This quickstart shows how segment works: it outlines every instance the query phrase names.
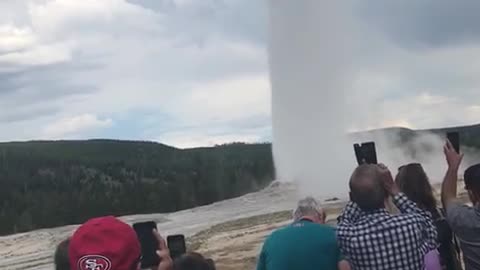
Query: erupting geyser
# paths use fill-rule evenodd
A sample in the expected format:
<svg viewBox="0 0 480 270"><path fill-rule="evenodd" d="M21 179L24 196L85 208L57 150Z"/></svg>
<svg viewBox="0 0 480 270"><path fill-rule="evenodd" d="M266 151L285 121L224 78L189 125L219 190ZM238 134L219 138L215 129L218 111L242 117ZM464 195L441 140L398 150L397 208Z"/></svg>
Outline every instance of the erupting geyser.
<svg viewBox="0 0 480 270"><path fill-rule="evenodd" d="M270 10L270 35L269 39L270 72L272 89L273 131L273 148L278 180L299 182L302 190L311 194L320 195L346 194L348 178L354 163L351 146L346 139L346 109L345 94L351 83L350 62L351 42L346 20L344 16L345 9L340 1L301 0L297 1L285 0L270 0L269 4Z"/></svg>
<svg viewBox="0 0 480 270"><path fill-rule="evenodd" d="M269 0L270 15L269 58L272 93L273 127L273 147L277 176L278 180L298 182L301 193L324 197L336 195L345 196L348 191L348 182L350 174L356 165L352 143L375 140L379 161L388 165L394 175L398 166L412 162L421 162L433 182L441 182L447 166L442 151L444 137L424 132L419 133L406 144L401 138L401 134L392 132L378 132L365 134L347 135L347 131L352 127L363 128L354 119L372 120L361 122L381 123L383 115L379 108L379 99L368 99L368 91L356 92L359 88L358 82L362 80L362 71L368 70L367 63L356 65L356 57L365 52L360 49L370 48L368 36L358 37L355 30L359 22L355 18L351 9L351 1L301 0ZM480 159L478 151L464 148L464 167L474 163ZM368 58L385 57L369 51ZM377 113L368 113L369 109Z"/></svg>

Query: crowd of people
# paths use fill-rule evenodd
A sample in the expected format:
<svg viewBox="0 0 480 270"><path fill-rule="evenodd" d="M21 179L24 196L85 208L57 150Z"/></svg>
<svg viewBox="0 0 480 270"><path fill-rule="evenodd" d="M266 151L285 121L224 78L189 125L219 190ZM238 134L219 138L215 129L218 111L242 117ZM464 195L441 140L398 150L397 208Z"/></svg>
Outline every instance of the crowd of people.
<svg viewBox="0 0 480 270"><path fill-rule="evenodd" d="M300 200L293 214L293 223L275 231L265 240L258 259L257 270L400 270L458 270L464 269L469 270L480 269L480 164L468 168L464 174L464 181L472 206L466 205L457 198L458 174L463 155L456 152L447 140L444 150L448 168L442 185L441 198L443 208L438 205L428 177L421 164L413 163L400 167L395 178L384 164L362 164L355 169L350 180L350 200L339 216L336 228L326 225L326 213L315 199L310 197ZM55 257L56 270L139 270L141 263L141 248L135 232L130 226L113 217L104 217L91 220L80 226L72 236L58 245ZM196 253L187 253L172 261L166 242L157 231L152 231L158 242L158 255L161 263L154 270L215 270L214 262ZM387 207L392 201L395 208Z"/></svg>
<svg viewBox="0 0 480 270"><path fill-rule="evenodd" d="M89 220L78 228L73 235L73 236L63 241L58 245L54 256L55 270L140 270L142 256L140 244L136 234L132 227L125 223L114 217L102 217ZM187 253L182 255L174 260L170 255L169 249L163 237L155 230L151 232L156 238L158 243L157 254L160 259L160 264L151 270L215 270L214 262L210 259L204 258L201 254L195 253Z"/></svg>
<svg viewBox="0 0 480 270"><path fill-rule="evenodd" d="M364 164L357 167L352 174L349 185L350 191L350 201L339 216L336 230L325 224L325 213L315 199L309 198L300 201L294 213L293 224L275 231L266 239L259 257L257 270L285 270L289 269L308 270L320 269L327 270L339 269L372 270L458 270L463 269L460 257L463 257L464 269L469 270L480 269L480 164L468 168L464 174L464 181L472 206L465 205L457 196L458 175L463 156L447 141L444 151L448 167L442 186L441 197L443 208L439 207L435 198L433 189L421 164L415 163L401 166L395 179L389 169L383 164ZM392 211L388 206L391 201L395 206Z"/></svg>

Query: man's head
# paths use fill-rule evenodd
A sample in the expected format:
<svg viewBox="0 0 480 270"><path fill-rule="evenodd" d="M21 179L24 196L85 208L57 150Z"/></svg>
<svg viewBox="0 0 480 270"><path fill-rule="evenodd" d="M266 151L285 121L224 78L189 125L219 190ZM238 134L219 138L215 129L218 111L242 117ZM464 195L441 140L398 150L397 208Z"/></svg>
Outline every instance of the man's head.
<svg viewBox="0 0 480 270"><path fill-rule="evenodd" d="M55 270L70 270L70 264L68 252L70 239L67 239L63 241L58 245L54 255Z"/></svg>
<svg viewBox="0 0 480 270"><path fill-rule="evenodd" d="M71 238L68 251L70 260L71 267L76 270L136 270L140 268L140 262L141 252L140 245L135 232L130 226L113 217L103 217L90 220L79 227Z"/></svg>
<svg viewBox="0 0 480 270"><path fill-rule="evenodd" d="M293 217L294 221L299 221L303 219L304 219L310 220L316 223L322 224L325 223L326 216L325 213L321 207L315 199L311 197L306 197L298 202L297 208L295 209L293 213Z"/></svg>
<svg viewBox="0 0 480 270"><path fill-rule="evenodd" d="M387 193L384 186L380 169L377 165L365 164L356 168L351 177L350 182L350 197L353 202L357 203L360 208L364 211L371 211L383 208L385 207L385 200L387 197Z"/></svg>
<svg viewBox="0 0 480 270"><path fill-rule="evenodd" d="M470 167L465 171L464 176L465 187L468 192L470 199L474 205L480 203L480 164L478 164Z"/></svg>

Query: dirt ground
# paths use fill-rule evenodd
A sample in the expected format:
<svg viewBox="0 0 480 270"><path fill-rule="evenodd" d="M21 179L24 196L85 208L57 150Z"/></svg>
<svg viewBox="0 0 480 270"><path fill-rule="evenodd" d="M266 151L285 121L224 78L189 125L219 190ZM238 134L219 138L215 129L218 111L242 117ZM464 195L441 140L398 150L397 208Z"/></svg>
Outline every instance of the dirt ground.
<svg viewBox="0 0 480 270"><path fill-rule="evenodd" d="M188 239L190 249L201 253L210 258L214 259L218 270L226 270L255 269L257 258L264 240L270 233L276 229L291 223L291 211L283 211L276 213L247 218L229 222L215 226ZM339 203L330 205L327 209L329 223L334 223L336 218L343 207L344 203Z"/></svg>

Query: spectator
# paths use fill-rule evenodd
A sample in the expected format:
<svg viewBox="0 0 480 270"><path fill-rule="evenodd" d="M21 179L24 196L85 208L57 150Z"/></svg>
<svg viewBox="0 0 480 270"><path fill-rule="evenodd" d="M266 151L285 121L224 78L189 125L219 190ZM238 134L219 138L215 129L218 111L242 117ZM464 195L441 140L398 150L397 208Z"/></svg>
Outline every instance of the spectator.
<svg viewBox="0 0 480 270"><path fill-rule="evenodd" d="M70 239L67 239L63 241L58 245L54 255L55 270L70 270L70 265L68 252L69 244Z"/></svg>
<svg viewBox="0 0 480 270"><path fill-rule="evenodd" d="M174 261L174 270L215 270L215 266L212 259L206 259L200 254L191 252L183 255L178 258Z"/></svg>
<svg viewBox="0 0 480 270"><path fill-rule="evenodd" d="M141 249L135 231L128 225L113 217L103 217L90 220L78 228L70 240L68 254L69 252L70 266L75 270L131 270L140 269ZM161 259L158 270L172 270L172 263L167 246L163 239L156 231L153 232L159 241L159 251L157 252Z"/></svg>
<svg viewBox="0 0 480 270"><path fill-rule="evenodd" d="M406 270L412 269L417 270L423 269L424 263L424 257L429 251L437 248L437 233L429 213L421 210L403 194L398 189L388 168L383 165L361 165L354 171L350 181L350 192L351 202L349 202L338 220L338 229L337 234L341 250L352 265L352 269L361 270L395 270L399 269ZM397 215L391 215L385 209L385 198L389 195L393 196L393 202L401 213Z"/></svg>
<svg viewBox="0 0 480 270"><path fill-rule="evenodd" d="M440 256L440 261L443 269L450 270L457 270L461 268L458 251L452 231L445 218L442 210L437 208L437 202L434 196L433 189L429 181L428 177L421 164L417 163L412 163L401 167L396 177L395 181L400 189L411 201L415 202L420 209L431 213L438 235L438 241L440 245L438 249Z"/></svg>
<svg viewBox="0 0 480 270"><path fill-rule="evenodd" d="M299 201L297 209L293 213L294 222L290 225L274 232L268 237L263 246L257 266L257 270L312 270L317 269L330 270L337 269L345 270L350 269L348 262L343 260L338 247L334 229L324 224L326 217L325 213L314 199L310 197Z"/></svg>
<svg viewBox="0 0 480 270"><path fill-rule="evenodd" d="M444 149L448 165L448 169L442 187L442 201L446 212L447 220L459 240L461 249L463 253L464 262L466 270L480 269L480 177L480 164L472 166L466 170L464 176L465 188L468 192L468 194L473 206L465 206L457 197L458 172L463 158L463 154L458 154L453 147L450 142L447 142Z"/></svg>

